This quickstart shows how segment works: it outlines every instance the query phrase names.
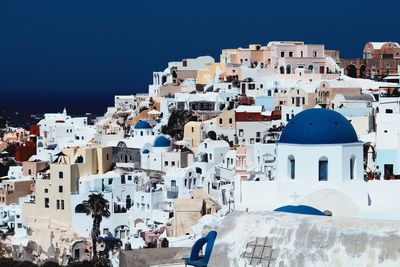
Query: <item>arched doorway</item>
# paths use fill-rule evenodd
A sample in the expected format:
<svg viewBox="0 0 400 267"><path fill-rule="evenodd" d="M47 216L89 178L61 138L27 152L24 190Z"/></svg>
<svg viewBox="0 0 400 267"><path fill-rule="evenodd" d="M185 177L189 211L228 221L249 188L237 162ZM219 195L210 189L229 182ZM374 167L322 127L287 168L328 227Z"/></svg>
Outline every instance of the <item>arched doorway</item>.
<svg viewBox="0 0 400 267"><path fill-rule="evenodd" d="M132 204L132 203L130 195L127 195L126 200L126 209L129 210L131 208Z"/></svg>
<svg viewBox="0 0 400 267"><path fill-rule="evenodd" d="M341 216L357 216L359 210L355 202L346 195L334 189L326 188L312 193L307 195L301 199L300 204L305 205L311 206L319 210L324 211L329 211L329 213L334 215ZM324 213L328 215L328 212Z"/></svg>
<svg viewBox="0 0 400 267"><path fill-rule="evenodd" d="M365 78L366 76L366 66L365 65L361 65L360 68L360 73L359 77L361 78Z"/></svg>
<svg viewBox="0 0 400 267"><path fill-rule="evenodd" d="M348 76L353 78L357 78L357 69L355 65L351 64L349 65L348 65L346 69L347 75Z"/></svg>

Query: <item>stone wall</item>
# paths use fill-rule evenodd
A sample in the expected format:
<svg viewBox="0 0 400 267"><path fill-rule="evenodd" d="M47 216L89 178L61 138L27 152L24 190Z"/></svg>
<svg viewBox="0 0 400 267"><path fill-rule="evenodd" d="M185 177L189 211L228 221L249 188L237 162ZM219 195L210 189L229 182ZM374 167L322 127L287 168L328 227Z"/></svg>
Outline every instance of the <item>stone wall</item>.
<svg viewBox="0 0 400 267"><path fill-rule="evenodd" d="M232 266L398 266L400 259L400 225L398 221L386 221L332 217L300 215L271 212L234 212L225 217L217 230L218 234L210 262L209 267Z"/></svg>

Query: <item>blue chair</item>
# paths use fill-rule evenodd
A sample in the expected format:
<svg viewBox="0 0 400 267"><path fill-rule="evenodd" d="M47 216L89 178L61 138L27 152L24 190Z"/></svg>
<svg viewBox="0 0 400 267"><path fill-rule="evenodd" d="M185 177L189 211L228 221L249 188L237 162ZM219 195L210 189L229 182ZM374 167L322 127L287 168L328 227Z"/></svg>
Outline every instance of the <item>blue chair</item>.
<svg viewBox="0 0 400 267"><path fill-rule="evenodd" d="M207 235L206 237L201 238L195 242L195 243L192 248L190 258L186 259L185 262L185 266L189 265L191 266L206 267L208 264L213 248L217 233L216 231L210 231ZM207 244L206 247L205 252L203 256L199 256L202 249L205 244Z"/></svg>

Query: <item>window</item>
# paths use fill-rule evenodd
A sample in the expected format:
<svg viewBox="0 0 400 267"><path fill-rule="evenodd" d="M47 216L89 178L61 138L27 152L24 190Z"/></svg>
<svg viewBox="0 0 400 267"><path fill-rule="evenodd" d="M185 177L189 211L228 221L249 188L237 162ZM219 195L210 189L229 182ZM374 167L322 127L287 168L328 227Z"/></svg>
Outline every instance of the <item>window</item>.
<svg viewBox="0 0 400 267"><path fill-rule="evenodd" d="M45 198L45 202L44 200L45 204L44 202L45 208L49 208L49 198Z"/></svg>
<svg viewBox="0 0 400 267"><path fill-rule="evenodd" d="M184 179L184 185L186 188L187 184L187 179Z"/></svg>
<svg viewBox="0 0 400 267"><path fill-rule="evenodd" d="M305 52L301 51L301 57L303 57L304 53Z"/></svg>
<svg viewBox="0 0 400 267"><path fill-rule="evenodd" d="M289 52L289 57L293 57L293 52Z"/></svg>
<svg viewBox="0 0 400 267"><path fill-rule="evenodd" d="M272 94L271 90L268 90L267 93L268 96L271 96Z"/></svg>
<svg viewBox="0 0 400 267"><path fill-rule="evenodd" d="M22 223L18 223L17 226L17 228L22 228Z"/></svg>
<svg viewBox="0 0 400 267"><path fill-rule="evenodd" d="M313 57L317 57L317 51L313 51Z"/></svg>
<svg viewBox="0 0 400 267"><path fill-rule="evenodd" d="M123 174L121 177L121 184L125 184L125 177Z"/></svg>
<svg viewBox="0 0 400 267"><path fill-rule="evenodd" d="M291 65L287 65L286 68L286 72L287 74L291 74Z"/></svg>
<svg viewBox="0 0 400 267"><path fill-rule="evenodd" d="M285 57L285 52L283 51L282 50L281 55L282 58Z"/></svg>
<svg viewBox="0 0 400 267"><path fill-rule="evenodd" d="M219 124L222 124L223 122L222 118L219 119Z"/></svg>
<svg viewBox="0 0 400 267"><path fill-rule="evenodd" d="M28 175L32 175L32 170L30 168L28 171Z"/></svg>
<svg viewBox="0 0 400 267"><path fill-rule="evenodd" d="M194 133L194 127L191 127L192 133Z"/></svg>
<svg viewBox="0 0 400 267"><path fill-rule="evenodd" d="M131 181L132 180L132 176L130 174L128 177L128 181Z"/></svg>
<svg viewBox="0 0 400 267"><path fill-rule="evenodd" d="M56 200L56 208L59 209L60 209L60 200Z"/></svg>
<svg viewBox="0 0 400 267"><path fill-rule="evenodd" d="M175 161L172 161L171 164L172 167L176 166L175 165Z"/></svg>
<svg viewBox="0 0 400 267"><path fill-rule="evenodd" d="M109 154L107 152L106 156L106 160L109 160Z"/></svg>
<svg viewBox="0 0 400 267"><path fill-rule="evenodd" d="M64 200L61 200L61 209L64 210Z"/></svg>
<svg viewBox="0 0 400 267"><path fill-rule="evenodd" d="M46 187L44 190L45 193L48 193L48 189Z"/></svg>
<svg viewBox="0 0 400 267"><path fill-rule="evenodd" d="M257 138L261 137L261 132L256 132L256 136Z"/></svg>
<svg viewBox="0 0 400 267"><path fill-rule="evenodd" d="M293 180L295 179L295 159L293 155L291 155L288 157L289 169L288 167L289 174L289 178Z"/></svg>
<svg viewBox="0 0 400 267"><path fill-rule="evenodd" d="M164 165L167 166L168 166L168 161L165 161Z"/></svg>
<svg viewBox="0 0 400 267"><path fill-rule="evenodd" d="M239 129L239 137L243 137L244 135L244 130L243 129Z"/></svg>
<svg viewBox="0 0 400 267"><path fill-rule="evenodd" d="M229 118L229 124L232 124L233 122L232 118Z"/></svg>
<svg viewBox="0 0 400 267"><path fill-rule="evenodd" d="M62 179L63 179L63 172L59 172L59 178Z"/></svg>
<svg viewBox="0 0 400 267"><path fill-rule="evenodd" d="M63 186L59 186L59 192L62 193L63 191Z"/></svg>
<svg viewBox="0 0 400 267"><path fill-rule="evenodd" d="M353 180L354 178L355 160L355 156L352 156L350 159L350 179Z"/></svg>
<svg viewBox="0 0 400 267"><path fill-rule="evenodd" d="M327 181L328 179L328 159L325 157L321 157L319 161L319 181Z"/></svg>
<svg viewBox="0 0 400 267"><path fill-rule="evenodd" d="M104 228L103 231L103 235L107 235L109 232L109 228Z"/></svg>
<svg viewBox="0 0 400 267"><path fill-rule="evenodd" d="M83 163L84 161L83 157L82 156L78 156L76 160L76 163Z"/></svg>

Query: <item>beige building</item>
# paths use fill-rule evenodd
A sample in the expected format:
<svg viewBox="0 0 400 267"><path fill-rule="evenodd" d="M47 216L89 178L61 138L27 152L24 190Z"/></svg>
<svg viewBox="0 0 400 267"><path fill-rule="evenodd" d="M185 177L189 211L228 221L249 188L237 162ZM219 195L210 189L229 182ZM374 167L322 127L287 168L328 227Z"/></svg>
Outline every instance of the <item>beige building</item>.
<svg viewBox="0 0 400 267"><path fill-rule="evenodd" d="M89 147L83 147L81 148L67 148L57 155L57 159L50 166L50 172L37 176L35 188L35 199L34 203L24 203L22 206L22 219L23 223L32 228L43 228L51 227L65 229L69 229L71 225L71 194L78 192L79 177L96 174L103 174L110 170L112 165L112 147L106 147L93 148Z"/></svg>
<svg viewBox="0 0 400 267"><path fill-rule="evenodd" d="M220 76L227 71L227 65L224 63L215 63L208 66L205 68L197 71L197 78L196 83L205 85L210 83L214 81L218 81L220 80Z"/></svg>
<svg viewBox="0 0 400 267"><path fill-rule="evenodd" d="M314 107L317 103L317 93L313 92L307 92L303 89L299 88L295 88L288 93L286 98L286 102L285 102L287 106L293 106L298 107L309 108Z"/></svg>
<svg viewBox="0 0 400 267"><path fill-rule="evenodd" d="M184 129L184 136L183 140L188 141L192 147L197 147L203 140L207 138L207 133L210 131L214 131L218 135L225 135L232 139L235 132L235 127L236 123L235 118L235 110L225 110L216 117L206 121L199 122L195 121L191 121L185 124Z"/></svg>
<svg viewBox="0 0 400 267"><path fill-rule="evenodd" d="M190 121L184 125L184 140L189 142L190 143L192 147L197 147L201 142L201 141L205 139L205 134L203 130L203 122L191 121Z"/></svg>
<svg viewBox="0 0 400 267"><path fill-rule="evenodd" d="M173 232L174 236L180 236L188 234L193 234L192 228L198 221L201 217L207 214L215 214L218 210L217 206L202 189L192 191L192 199L176 199L174 203L174 211L173 228Z"/></svg>
<svg viewBox="0 0 400 267"><path fill-rule="evenodd" d="M19 179L15 180L3 180L1 184L0 193L0 204L4 205L17 204L19 203L19 199L20 197L24 197L31 194L33 190L34 181L30 179L24 180Z"/></svg>

